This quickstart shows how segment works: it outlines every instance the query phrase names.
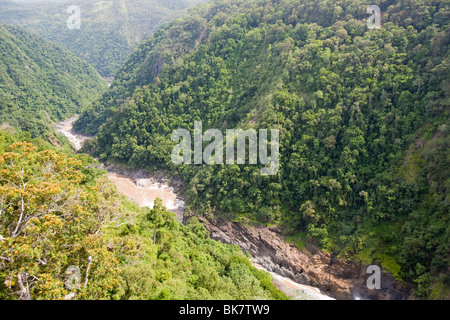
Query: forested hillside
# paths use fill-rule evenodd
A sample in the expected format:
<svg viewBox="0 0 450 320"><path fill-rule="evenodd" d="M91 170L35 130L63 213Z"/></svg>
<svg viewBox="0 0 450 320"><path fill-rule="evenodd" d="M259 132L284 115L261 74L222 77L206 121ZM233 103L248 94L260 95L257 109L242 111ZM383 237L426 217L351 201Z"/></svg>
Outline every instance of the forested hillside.
<svg viewBox="0 0 450 320"><path fill-rule="evenodd" d="M378 264L414 287L414 296L424 298L449 298L450 276L449 269L449 153L448 120L450 9L447 1L433 0L375 1L383 12L382 29L367 30L366 2L355 0L330 1L306 0L219 0L193 10L185 17L165 26L141 44L118 73L110 89L84 113L76 125L77 130L99 134L90 148L99 158L123 162L137 168L166 169L185 180L188 205L193 212L254 220L283 227L287 234L305 233L324 249L340 256ZM245 165L197 166L174 166L171 161L172 133L177 128L193 129L193 122L202 120L204 130L215 128L222 130L234 128L279 129L281 148L280 169L276 177L261 176L258 166Z"/></svg>
<svg viewBox="0 0 450 320"><path fill-rule="evenodd" d="M189 6L203 2L203 0L122 0L100 1L82 0L60 1L40 1L19 3L9 0L0 0L0 22L13 25L19 25L53 42L70 51L96 68L103 77L112 77L120 66L124 63L137 45L141 41L163 24L181 15ZM66 13L69 6L78 6L80 10L80 29L69 29L66 24L73 12Z"/></svg>
<svg viewBox="0 0 450 320"><path fill-rule="evenodd" d="M249 259L241 252L240 248L211 240L205 228L198 221L192 220L187 226L183 225L157 201L154 209L140 208L121 196L102 170L96 169L98 162L85 155L67 155L38 138L28 142L16 134L10 134L0 130L0 299L77 299L264 299L288 299L272 284L270 275L251 266Z"/></svg>
<svg viewBox="0 0 450 320"><path fill-rule="evenodd" d="M107 87L106 83L96 71L95 69L66 51L17 27L6 26L0 24L0 124L4 127L11 127L28 132L33 137L49 137L49 124L63 119L78 112L96 98L100 96Z"/></svg>

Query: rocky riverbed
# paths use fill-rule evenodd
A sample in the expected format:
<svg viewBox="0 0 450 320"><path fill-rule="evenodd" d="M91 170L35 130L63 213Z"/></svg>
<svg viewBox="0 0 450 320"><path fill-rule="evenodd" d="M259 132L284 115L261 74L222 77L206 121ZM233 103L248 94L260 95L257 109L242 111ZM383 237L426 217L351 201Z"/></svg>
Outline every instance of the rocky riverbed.
<svg viewBox="0 0 450 320"><path fill-rule="evenodd" d="M407 297L408 291L401 282L394 279L387 271L381 275L381 290L371 290L367 288L367 266L357 263L337 258L320 250L312 242L307 242L306 247L300 250L293 244L286 242L277 228L268 228L257 225L243 225L239 223L220 219L215 220L199 218L209 231L212 238L227 243L232 243L241 247L243 251L249 252L253 259L254 264L260 265L266 270L301 284L318 288L320 293L334 298L347 300L354 299L362 300L366 299L401 300Z"/></svg>
<svg viewBox="0 0 450 320"><path fill-rule="evenodd" d="M139 205L152 208L154 204L155 199L159 198L163 201L163 205L170 211L176 213L181 222L183 218L184 206L184 201L176 194L173 186L169 186L170 181L160 174L150 174L142 170L130 170L123 166L111 164L107 165L102 164L103 169L107 170L109 178L117 187L120 192L134 201ZM77 151L80 150L84 142L90 138L73 131L73 124L79 117L75 116L62 122L54 124L54 127L57 132L67 137Z"/></svg>
<svg viewBox="0 0 450 320"><path fill-rule="evenodd" d="M253 257L253 265L272 274L275 285L293 299L306 300L355 299L406 299L408 291L402 284L387 273L383 273L381 290L369 290L366 284L367 276L367 266L339 259L325 253L309 242L301 251L293 245L285 241L279 230L260 226L247 226L232 222L219 219L206 219L200 216L199 219L209 231L212 239L239 246ZM177 194L181 185L180 181L171 181L165 177L163 173L151 174L142 170L130 170L123 166L111 164L102 166L108 171L110 180L115 183L119 191L142 206L152 207L156 198L161 198L165 206L171 211L176 213L180 221L184 221L184 200ZM80 149L85 141L90 138L73 132L72 125L77 118L76 116L54 125L55 130L68 138L76 150Z"/></svg>
<svg viewBox="0 0 450 320"><path fill-rule="evenodd" d="M67 137L68 139L72 144L76 151L80 150L83 145L85 141L89 139L89 137L79 134L74 132L73 127L73 123L80 117L77 115L74 116L64 121L57 123L53 125L55 131Z"/></svg>

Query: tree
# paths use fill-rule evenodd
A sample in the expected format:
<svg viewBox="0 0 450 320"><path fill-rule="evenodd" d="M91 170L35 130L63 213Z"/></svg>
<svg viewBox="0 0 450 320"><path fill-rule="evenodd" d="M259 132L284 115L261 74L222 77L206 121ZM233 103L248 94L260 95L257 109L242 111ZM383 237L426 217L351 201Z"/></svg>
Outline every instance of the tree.
<svg viewBox="0 0 450 320"><path fill-rule="evenodd" d="M153 244L156 244L156 236L158 228L168 227L172 227L176 223L175 218L175 214L168 211L166 207L164 207L161 199L156 197L154 204L153 208L152 208L147 216L147 218L150 222L154 224Z"/></svg>
<svg viewBox="0 0 450 320"><path fill-rule="evenodd" d="M8 147L7 152L0 156L0 278L3 282L0 286L0 296L6 292L16 295L18 299L62 299L71 292L76 293L78 298L101 298L106 296L109 288L114 286L117 273L117 261L112 253L107 250L102 232L105 221L112 214L100 213L94 209L98 204L99 199L93 188L80 184L84 178L82 172L82 161L50 150L38 151L31 143L17 142ZM83 272L85 286L73 289L64 285L64 273L70 265L78 266Z"/></svg>

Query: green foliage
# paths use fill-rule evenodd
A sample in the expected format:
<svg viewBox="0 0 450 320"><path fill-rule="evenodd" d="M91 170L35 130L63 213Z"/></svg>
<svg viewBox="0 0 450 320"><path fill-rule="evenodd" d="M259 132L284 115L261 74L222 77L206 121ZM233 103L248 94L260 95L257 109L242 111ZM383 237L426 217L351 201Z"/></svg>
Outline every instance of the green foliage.
<svg viewBox="0 0 450 320"><path fill-rule="evenodd" d="M62 144L57 141L56 134L49 124L63 119L78 112L107 88L106 83L94 69L68 52L19 28L0 25L0 97L0 123L4 129L12 128L24 131L32 138L41 137L56 144Z"/></svg>
<svg viewBox="0 0 450 320"><path fill-rule="evenodd" d="M301 231L298 232L285 237L285 240L288 242L292 243L300 250L302 250L306 245L306 233Z"/></svg>
<svg viewBox="0 0 450 320"><path fill-rule="evenodd" d="M92 65L104 77L111 78L132 52L139 42L155 31L161 25L179 16L191 5L203 2L202 0L116 0L106 1L74 0L69 3L65 2L48 2L18 3L6 0L0 0L0 21L7 24L22 26L70 51L76 56ZM67 27L67 22L72 13L67 13L67 8L72 4L80 7L81 25L79 30L72 30Z"/></svg>
<svg viewBox="0 0 450 320"><path fill-rule="evenodd" d="M359 1L271 1L267 0L239 1L221 0L192 10L187 16L161 29L142 43L120 70L112 86L99 101L87 109L76 124L76 128L88 133L99 133L91 149L100 157L151 169L165 169L175 173L187 183L186 195L189 208L204 214L214 213L233 218L240 215L254 215L262 222L282 223L291 231L303 230L326 249L344 256L359 253L367 263L379 262L407 281L420 281L422 288L431 288L432 284L442 282L447 289L450 284L448 249L448 109L449 49L448 6L447 1L420 2L408 0L398 4L388 1L378 1L384 15L382 29L368 30L366 24L366 5ZM203 120L203 129L216 128L223 131L230 128L280 129L281 159L279 174L271 177L260 176L258 166L242 165L205 166L173 166L170 159L172 131L179 128L192 129L195 120ZM418 288L417 295L424 297L431 293ZM383 232L384 225L393 225L389 232ZM418 272L417 262L426 268Z"/></svg>
<svg viewBox="0 0 450 320"><path fill-rule="evenodd" d="M0 299L64 299L71 293L75 294L74 299L281 299L288 298L274 286L270 275L253 267L248 259L237 246L228 245L212 240L204 226L196 219L192 219L187 225L183 225L157 200L153 209L141 208L121 196L114 185L109 181L103 171L93 168L94 160L86 155L74 157L46 148L47 142L41 142L40 148L1 131L0 133ZM80 287L74 288L66 286L68 266L78 266L81 272ZM156 243L151 240L157 234Z"/></svg>
<svg viewBox="0 0 450 320"><path fill-rule="evenodd" d="M107 229L125 217L117 210L117 202L109 198L114 191L105 179L97 179L94 186L87 183L84 173L85 162L48 149L40 150L31 143L23 142L14 142L5 148L0 155L0 295L1 299L63 299L71 292L78 299L108 299L118 284L117 278L119 270L117 258L108 249ZM77 287L70 287L65 284L67 280L67 270L71 265L80 268L80 280Z"/></svg>
<svg viewBox="0 0 450 320"><path fill-rule="evenodd" d="M114 298L119 299L193 300L218 299L287 299L287 297L274 286L270 275L253 267L248 259L237 246L227 245L210 239L207 230L196 218L191 219L186 226L176 221L174 216L161 206L160 202L156 202L155 208L144 214L137 217L134 222L123 227L120 231L120 242L117 246L121 260L121 273L120 277L121 287ZM157 231L156 244L151 240Z"/></svg>

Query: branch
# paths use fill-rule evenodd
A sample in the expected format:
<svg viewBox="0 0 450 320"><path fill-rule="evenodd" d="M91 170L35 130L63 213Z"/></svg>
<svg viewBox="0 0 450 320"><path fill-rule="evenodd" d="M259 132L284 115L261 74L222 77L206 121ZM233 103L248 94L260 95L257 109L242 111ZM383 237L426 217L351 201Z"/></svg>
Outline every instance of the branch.
<svg viewBox="0 0 450 320"><path fill-rule="evenodd" d="M4 257L0 256L0 260L4 260L11 263L14 263L14 259L9 257Z"/></svg>
<svg viewBox="0 0 450 320"><path fill-rule="evenodd" d="M86 288L87 287L88 279L89 271L92 260L92 258L93 257L89 256L88 261L86 272L85 280L84 281L83 288Z"/></svg>
<svg viewBox="0 0 450 320"><path fill-rule="evenodd" d="M0 179L4 181L6 181L14 186L18 189L20 189L20 187L13 182L7 179L2 177L1 175L0 178Z"/></svg>
<svg viewBox="0 0 450 320"><path fill-rule="evenodd" d="M64 297L64 300L73 300L76 296L77 295L73 292L69 294Z"/></svg>
<svg viewBox="0 0 450 320"><path fill-rule="evenodd" d="M27 287L24 286L22 278L21 273L18 273L17 278L17 282L20 289L19 293L20 293L19 301L20 300L31 300L31 296L29 292L28 284L27 282ZM25 282L26 280L26 274L25 276Z"/></svg>
<svg viewBox="0 0 450 320"><path fill-rule="evenodd" d="M21 197L21 213L19 218L19 222L18 220L16 228L14 231L12 235L12 238L16 238L18 234L17 234L20 224L21 224L24 212L24 204L23 197Z"/></svg>
<svg viewBox="0 0 450 320"><path fill-rule="evenodd" d="M47 249L45 249L43 258L38 260L39 263L37 264L47 265L47 261L46 256L48 251L48 247Z"/></svg>

